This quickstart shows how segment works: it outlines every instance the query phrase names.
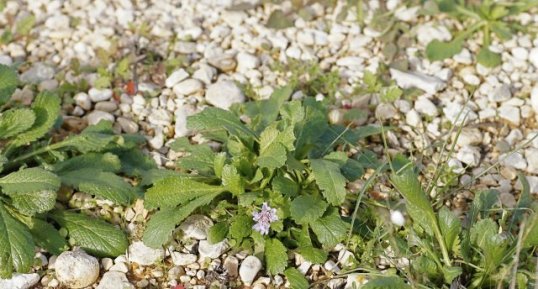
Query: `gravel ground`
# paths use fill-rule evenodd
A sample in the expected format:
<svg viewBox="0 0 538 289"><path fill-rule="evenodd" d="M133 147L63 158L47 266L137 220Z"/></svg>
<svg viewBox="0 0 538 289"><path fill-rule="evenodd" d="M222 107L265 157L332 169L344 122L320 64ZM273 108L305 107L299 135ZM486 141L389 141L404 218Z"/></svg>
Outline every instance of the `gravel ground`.
<svg viewBox="0 0 538 289"><path fill-rule="evenodd" d="M526 174L533 194L538 194L538 145L536 119L538 111L538 39L526 34L520 34L505 43L494 42L491 49L502 54L502 65L493 69L476 64L474 57L480 45L472 39L461 53L444 61L430 62L424 56L424 46L433 39L448 40L452 38L450 30L462 28L450 19L418 15L418 7L406 6L398 0L385 1L395 17L408 30L404 37L394 25L397 52L387 54L386 43L371 25L358 25L354 8L347 8L343 0L332 7L313 4L304 9L304 18L296 18L293 27L277 30L264 26L275 7L289 13L294 8L289 0L277 6L254 0L238 3L232 0L94 0L61 1L31 0L25 1L8 1L0 16L0 35L30 15L35 15L35 24L27 36L16 36L8 45L0 44L0 63L19 66L25 86L14 96L30 102L36 90L65 89L65 83L76 83L77 93L64 98L63 110L67 129L75 131L104 119L114 121L117 132L140 133L148 138L147 151L160 166L172 168L179 156L167 146L174 138L189 135L185 119L208 105L228 109L233 103L268 97L275 88L288 82L292 74L291 65L299 60L316 63L326 76L331 71L340 76L334 91L335 104L330 116L336 123L349 108L364 108L370 113L360 122L388 124L397 128L386 133L390 153L405 152L423 156L426 172L434 170L440 160L440 147L444 140L455 138L457 132L449 130L454 125L462 128L454 152L448 163L461 189L456 197L445 202L462 211L475 190L481 188L497 188L504 206L513 207L520 189L517 179L518 171ZM97 259L79 251L65 253L58 257L40 251L36 256L43 261L36 266L34 274L18 275L10 280L0 280L0 288L168 288L181 284L188 288L233 288L245 285L256 289L288 287L284 276L266 277L259 260L242 252L228 253L226 244L208 245L205 234L212 221L207 216L193 215L179 229L178 238L165 250L150 249L138 241L148 216L141 200L130 207L115 207L109 202L76 192L69 203L74 207L85 208L106 216L129 231L132 242L126 255L113 259ZM313 281L326 279L329 288L348 288L360 282L354 275L330 278L345 267L350 252L343 246L337 246L326 264L311 264L296 256L296 266ZM366 70L374 72L388 63L395 64L384 74L402 88L423 90L416 97L402 98L393 102L381 102L377 93L357 94ZM123 70L127 77L96 72L95 66L117 71L124 59L136 59L138 63ZM538 24L538 14L521 14L516 20L529 26ZM373 138L371 148L380 154L383 149L382 140ZM379 183L372 190L382 193L389 189ZM136 80L138 92L134 91L132 83L126 80ZM326 92L318 92L317 98L329 97ZM304 94L299 89L292 97L299 98ZM378 1L370 1L374 8Z"/></svg>

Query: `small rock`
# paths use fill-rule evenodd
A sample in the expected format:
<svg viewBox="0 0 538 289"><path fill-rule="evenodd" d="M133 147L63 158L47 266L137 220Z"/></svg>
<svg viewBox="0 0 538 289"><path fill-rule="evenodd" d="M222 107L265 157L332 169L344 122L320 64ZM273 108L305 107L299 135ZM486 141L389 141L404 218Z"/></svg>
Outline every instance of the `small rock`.
<svg viewBox="0 0 538 289"><path fill-rule="evenodd" d="M341 270L340 269L337 264L333 261L332 260L328 260L324 265L324 268L328 271L334 272L337 273Z"/></svg>
<svg viewBox="0 0 538 289"><path fill-rule="evenodd" d="M79 92L74 96L75 104L79 106L85 110L90 110L92 107L92 103L90 97L84 92Z"/></svg>
<svg viewBox="0 0 538 289"><path fill-rule="evenodd" d="M244 259L240 266L239 273L241 280L245 285L250 286L254 280L257 274L260 270L262 268L262 264L261 262L257 257L253 256L248 256L248 257Z"/></svg>
<svg viewBox="0 0 538 289"><path fill-rule="evenodd" d="M397 116L398 113L396 109L392 104L388 103L381 103L376 107L375 114L376 118L380 119L381 120L386 120L391 119Z"/></svg>
<svg viewBox="0 0 538 289"><path fill-rule="evenodd" d="M203 85L201 81L196 79L187 79L175 85L174 84L173 90L176 95L185 95L185 96L193 94L203 90Z"/></svg>
<svg viewBox="0 0 538 289"><path fill-rule="evenodd" d="M196 262L197 260L197 256L193 254L188 254L177 252L172 252L171 256L172 258L172 262L177 266L183 266L190 265Z"/></svg>
<svg viewBox="0 0 538 289"><path fill-rule="evenodd" d="M463 163L473 167L477 166L479 163L481 155L479 149L475 147L471 146L463 146L458 152L456 155L456 158Z"/></svg>
<svg viewBox="0 0 538 289"><path fill-rule="evenodd" d="M534 47L536 48L532 48L529 54L529 61L536 67L534 68L538 68L538 47Z"/></svg>
<svg viewBox="0 0 538 289"><path fill-rule="evenodd" d="M189 77L189 75L184 69L180 69L175 71L166 79L165 83L166 87L171 88L175 85Z"/></svg>
<svg viewBox="0 0 538 289"><path fill-rule="evenodd" d="M87 115L88 124L90 125L94 125L98 123L103 120L108 121L114 122L114 116L111 114L107 112L96 110L94 110Z"/></svg>
<svg viewBox="0 0 538 289"><path fill-rule="evenodd" d="M189 238L201 240L206 239L209 228L213 226L213 223L211 219L203 215L192 215L187 218L178 228L183 231L185 238Z"/></svg>
<svg viewBox="0 0 538 289"><path fill-rule="evenodd" d="M97 102L104 101L111 99L113 93L111 89L103 89L91 88L88 92L88 94L90 98L93 102Z"/></svg>
<svg viewBox="0 0 538 289"><path fill-rule="evenodd" d="M348 250L340 250L338 256L338 262L344 267L350 267L354 262L354 258L355 260L353 253Z"/></svg>
<svg viewBox="0 0 538 289"><path fill-rule="evenodd" d="M216 69L210 66L205 64L201 64L198 69L193 73L192 77L193 79L197 79L201 81L207 85L211 85L213 77L215 76L217 72Z"/></svg>
<svg viewBox="0 0 538 289"><path fill-rule="evenodd" d="M236 62L231 56L227 55L217 55L219 56L215 56L208 59L208 63L218 69L224 72L229 72L234 70L236 66Z"/></svg>
<svg viewBox="0 0 538 289"><path fill-rule="evenodd" d="M501 118L506 120L515 125L519 125L520 123L521 116L520 115L520 108L509 105L502 105L499 109L499 115Z"/></svg>
<svg viewBox="0 0 538 289"><path fill-rule="evenodd" d="M427 75L417 72L405 72L395 69L391 68L390 71L392 77L396 82L399 86L405 89L415 87L425 91L430 94L433 94L445 88L446 83L439 78Z"/></svg>
<svg viewBox="0 0 538 289"><path fill-rule="evenodd" d="M237 71L244 72L255 68L259 66L260 62L260 60L254 55L247 53L243 52L239 52L237 56Z"/></svg>
<svg viewBox="0 0 538 289"><path fill-rule="evenodd" d="M477 145L481 143L482 141L482 134L478 128L474 128L467 127L463 128L462 128L461 132L458 137L457 139L457 143L459 146L472 145ZM456 137L457 133L455 136Z"/></svg>
<svg viewBox="0 0 538 289"><path fill-rule="evenodd" d="M96 289L133 289L135 288L128 280L125 274L120 272L108 272L103 275L103 276Z"/></svg>
<svg viewBox="0 0 538 289"><path fill-rule="evenodd" d="M234 278L238 276L238 270L239 262L237 258L232 256L228 256L224 261L224 265L223 266L227 273L231 278Z"/></svg>
<svg viewBox="0 0 538 289"><path fill-rule="evenodd" d="M129 261L137 263L140 265L146 266L151 265L155 262L163 257L164 253L164 249L155 249L148 247L141 241L136 241L131 244L128 249L129 254L128 255Z"/></svg>
<svg viewBox="0 0 538 289"><path fill-rule="evenodd" d="M205 97L206 101L210 104L216 107L228 110L232 104L237 103L241 103L245 101L245 97L241 90L237 87L235 83L231 81L220 81L216 83L211 85L207 89Z"/></svg>
<svg viewBox="0 0 538 289"><path fill-rule="evenodd" d="M1 279L0 277L0 289L27 289L31 288L36 284L39 282L40 278L38 274L37 273L25 274L14 273L10 279Z"/></svg>
<svg viewBox="0 0 538 289"><path fill-rule="evenodd" d="M538 85L535 85L531 92L531 104L536 114L538 114Z"/></svg>
<svg viewBox="0 0 538 289"><path fill-rule="evenodd" d="M501 165L507 166L508 167L512 167L517 169L524 170L527 168L527 162L521 153L517 152L512 152L514 153L509 153L501 155L499 157Z"/></svg>
<svg viewBox="0 0 538 289"><path fill-rule="evenodd" d="M226 239L218 243L214 244L210 244L209 241L205 240L201 240L199 243L198 252L199 250L200 258L203 258L201 259L208 258L215 259L221 256L229 247L229 246Z"/></svg>
<svg viewBox="0 0 538 289"><path fill-rule="evenodd" d="M362 287L362 285L363 285L368 281L363 274L353 273L348 275L344 289L353 289Z"/></svg>
<svg viewBox="0 0 538 289"><path fill-rule="evenodd" d="M135 122L131 120L124 117L118 117L117 121L119 124L122 130L127 133L134 133L138 132L139 128L138 124Z"/></svg>
<svg viewBox="0 0 538 289"><path fill-rule="evenodd" d="M100 102L95 105L95 110L98 110L111 113L117 110L118 109L118 105L114 102L110 101L102 101L104 102Z"/></svg>
<svg viewBox="0 0 538 289"><path fill-rule="evenodd" d="M421 122L421 118L417 111L413 109L406 113L406 123L411 126L413 127L417 127Z"/></svg>
<svg viewBox="0 0 538 289"><path fill-rule="evenodd" d="M493 102L501 102L509 100L512 96L512 94L510 90L510 86L506 85L502 85L493 90L493 92L488 95L488 99Z"/></svg>
<svg viewBox="0 0 538 289"><path fill-rule="evenodd" d="M83 288L91 285L96 281L99 276L99 263L96 258L87 254L83 251L79 249L74 251L66 251L59 255L55 263L56 277L61 283L71 288Z"/></svg>
<svg viewBox="0 0 538 289"><path fill-rule="evenodd" d="M434 117L438 115L437 107L429 99L424 97L421 97L416 100L414 108L418 112L431 117Z"/></svg>
<svg viewBox="0 0 538 289"><path fill-rule="evenodd" d="M23 82L31 83L33 84L37 84L43 81L48 80L53 78L55 73L54 68L48 66L42 63L39 62L34 64L31 68L20 75L20 80Z"/></svg>
<svg viewBox="0 0 538 289"><path fill-rule="evenodd" d="M115 271L125 273L127 273L129 270L128 266L123 262L117 262L111 267L110 267L109 271Z"/></svg>
<svg viewBox="0 0 538 289"><path fill-rule="evenodd" d="M538 149L536 148L529 148L525 150L525 157L528 163L527 171L534 174L538 174Z"/></svg>

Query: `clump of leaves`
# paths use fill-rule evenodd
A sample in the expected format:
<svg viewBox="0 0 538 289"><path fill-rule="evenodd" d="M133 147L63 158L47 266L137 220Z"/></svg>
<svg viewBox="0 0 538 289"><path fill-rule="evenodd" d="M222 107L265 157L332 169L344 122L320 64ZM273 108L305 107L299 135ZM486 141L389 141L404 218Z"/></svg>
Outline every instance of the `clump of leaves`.
<svg viewBox="0 0 538 289"><path fill-rule="evenodd" d="M52 137L51 133L57 125L61 125L60 100L53 92L43 92L38 94L29 108L10 101L8 95L17 87L17 74L7 66L0 65L0 100L2 105L0 117L0 231L0 277L5 278L10 276L14 270L18 272L26 272L30 270L34 260L35 245L55 254L59 254L69 246L64 234L60 234L59 229L66 229L69 244L76 245L97 256L115 256L123 254L128 244L125 234L113 225L81 213L66 209L66 205L57 199L58 192L71 188L112 201L119 205L128 205L140 195L140 190L125 180L123 176L133 176L137 174L133 168L144 162L144 157L137 149L141 142L140 137L129 135L115 135L112 130L112 124L104 122L87 128L77 135L69 136L59 141Z"/></svg>
<svg viewBox="0 0 538 289"><path fill-rule="evenodd" d="M288 84L293 90L301 90L307 95L311 95L322 94L333 98L338 91L341 82L341 78L338 71L324 71L317 62L307 62L298 60L290 59L287 64L275 63L272 68L276 71L282 73L286 73L289 75Z"/></svg>
<svg viewBox="0 0 538 289"><path fill-rule="evenodd" d="M154 184L145 194L145 206L150 209L159 209L152 217L147 226L143 240L150 247L159 248L169 240L175 227L196 210L207 208L217 222L210 230L208 240L214 243L227 239L235 247L252 250L265 258L267 272L271 274L283 273L288 264L288 250L297 252L313 263L322 263L327 257L327 251L346 238L349 224L340 217L339 207L349 201L345 184L360 177L363 173L365 165L357 155L349 155L341 149L356 145L360 139L379 132L379 127L366 126L355 128L329 124L326 105L309 97L301 101L288 101L292 91L288 86L275 91L270 99L242 104L229 111L216 108L208 108L188 119L188 128L219 145L220 150L216 151L208 144L191 144L187 138L180 138L171 145L172 150L188 153L177 162L182 174L164 178ZM259 212L264 203L275 209L278 220L271 223L268 234L264 235L254 229L253 213ZM295 270L289 270L284 273L296 279L301 279Z"/></svg>
<svg viewBox="0 0 538 289"><path fill-rule="evenodd" d="M464 26L467 28L460 32L449 42L442 42L438 40L434 40L427 45L426 50L427 58L433 61L452 57L457 54L462 50L465 40L471 37L480 30L483 35L482 46L477 56L477 61L484 66L489 67L494 67L501 64L501 55L490 50L491 38L493 34L503 41L511 40L514 31L523 29L522 26L510 20L510 17L529 10L533 7L538 5L538 2L531 0L507 1L494 1L490 0L480 1L448 0L436 0L440 11L454 17L459 20L470 22Z"/></svg>
<svg viewBox="0 0 538 289"><path fill-rule="evenodd" d="M10 29L6 28L0 36L0 44L7 44L14 40L17 40L21 38L29 35L31 30L35 26L36 17L32 14L28 14L16 20L15 24ZM0 2L0 9L2 5Z"/></svg>
<svg viewBox="0 0 538 289"><path fill-rule="evenodd" d="M413 165L401 155L394 160L391 181L406 201L407 213L414 222L395 236L400 251L409 253L405 256L410 259L411 268L405 272L414 276L409 279L432 288L446 288L447 284L454 286L462 285L466 288L514 288L527 288L527 284L534 282L535 262L532 257L538 246L538 216L536 212L537 204L532 202L527 181L524 176L519 175L523 189L516 207L509 210L499 208L499 192L492 190L478 192L463 221L447 208L434 209L428 196L422 188Z"/></svg>

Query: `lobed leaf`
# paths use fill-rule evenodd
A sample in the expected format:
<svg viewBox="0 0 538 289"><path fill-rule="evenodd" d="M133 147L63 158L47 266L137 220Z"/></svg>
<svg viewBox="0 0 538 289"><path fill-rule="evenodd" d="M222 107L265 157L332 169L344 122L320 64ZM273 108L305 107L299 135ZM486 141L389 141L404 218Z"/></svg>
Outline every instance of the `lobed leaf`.
<svg viewBox="0 0 538 289"><path fill-rule="evenodd" d="M345 239L347 232L348 228L348 224L342 220L337 212L332 212L332 213L324 217L318 219L311 223L310 224L312 231L316 234L317 238L324 248L328 249L332 248L340 242Z"/></svg>
<svg viewBox="0 0 538 289"><path fill-rule="evenodd" d="M302 195L294 199L291 203L290 211L291 217L299 224L308 224L313 222L317 220L322 217L324 213L328 206L328 204L322 200L311 196Z"/></svg>

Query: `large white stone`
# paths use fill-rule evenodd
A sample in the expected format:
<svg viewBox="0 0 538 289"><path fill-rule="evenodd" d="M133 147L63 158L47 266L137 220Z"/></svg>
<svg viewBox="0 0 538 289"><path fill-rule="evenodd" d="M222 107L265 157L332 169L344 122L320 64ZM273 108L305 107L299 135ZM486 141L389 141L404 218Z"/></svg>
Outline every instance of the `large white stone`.
<svg viewBox="0 0 538 289"><path fill-rule="evenodd" d="M481 155L479 149L473 146L463 146L458 152L456 155L456 158L463 163L473 167L477 166L479 163Z"/></svg>
<svg viewBox="0 0 538 289"><path fill-rule="evenodd" d="M128 253L128 258L130 262L134 262L144 266L152 265L155 262L160 259L164 256L164 249L155 249L148 247L141 241L135 241L129 246Z"/></svg>
<svg viewBox="0 0 538 289"><path fill-rule="evenodd" d="M213 223L211 219L203 215L192 215L187 218L179 227L180 230L182 230L185 238L189 238L201 240L206 239L209 228L213 226Z"/></svg>
<svg viewBox="0 0 538 289"><path fill-rule="evenodd" d="M172 262L177 266L183 266L190 265L196 262L198 257L196 255L177 252L172 252L171 256L172 258Z"/></svg>
<svg viewBox="0 0 538 289"><path fill-rule="evenodd" d="M93 102L97 102L104 101L111 99L113 93L111 89L103 89L91 88L88 92L88 94L90 98Z"/></svg>
<svg viewBox="0 0 538 289"><path fill-rule="evenodd" d="M208 258L215 259L221 256L229 247L229 246L226 239L218 243L214 244L210 244L209 241L205 240L200 240L198 249L200 256L200 258Z"/></svg>
<svg viewBox="0 0 538 289"><path fill-rule="evenodd" d="M125 273L115 271L111 271L104 274L96 289L133 289L135 288L128 280L125 274Z"/></svg>
<svg viewBox="0 0 538 289"><path fill-rule="evenodd" d="M59 255L55 263L56 276L59 281L70 288L83 288L92 285L96 281L99 276L99 262L95 257L91 256L79 249L74 251L66 251Z"/></svg>
<svg viewBox="0 0 538 289"><path fill-rule="evenodd" d="M87 120L89 125L94 125L98 123L102 120L114 122L114 116L110 113L102 111L96 110L94 110L87 115Z"/></svg>
<svg viewBox="0 0 538 289"><path fill-rule="evenodd" d="M182 81L175 85L174 84L173 90L176 95L190 95L200 91L203 90L203 84L200 80L196 79L187 79L183 81Z"/></svg>
<svg viewBox="0 0 538 289"><path fill-rule="evenodd" d="M225 81L220 81L213 84L208 87L206 93L205 98L208 103L216 107L228 110L233 104L237 103L241 103L245 101L245 96L236 84L232 81L224 80Z"/></svg>
<svg viewBox="0 0 538 289"><path fill-rule="evenodd" d="M436 77L424 74L417 72L405 72L395 69L391 68L390 71L392 77L396 82L399 86L405 89L414 87L423 90L429 94L433 94L445 88L446 83L440 79Z"/></svg>
<svg viewBox="0 0 538 289"><path fill-rule="evenodd" d="M182 81L189 77L189 75L184 69L180 69L175 71L166 79L165 83L166 87L170 88L172 87L181 81Z"/></svg>
<svg viewBox="0 0 538 289"><path fill-rule="evenodd" d="M28 289L30 288L39 282L40 278L38 274L37 273L25 274L14 273L12 277L9 279L1 279L0 277L0 289Z"/></svg>
<svg viewBox="0 0 538 289"><path fill-rule="evenodd" d="M257 257L253 256L248 256L248 257L244 259L240 266L239 273L241 280L245 285L250 286L254 280L256 276L262 267L262 263Z"/></svg>

